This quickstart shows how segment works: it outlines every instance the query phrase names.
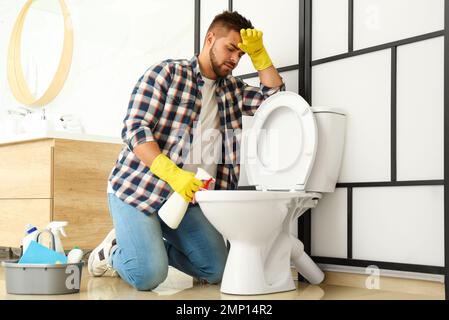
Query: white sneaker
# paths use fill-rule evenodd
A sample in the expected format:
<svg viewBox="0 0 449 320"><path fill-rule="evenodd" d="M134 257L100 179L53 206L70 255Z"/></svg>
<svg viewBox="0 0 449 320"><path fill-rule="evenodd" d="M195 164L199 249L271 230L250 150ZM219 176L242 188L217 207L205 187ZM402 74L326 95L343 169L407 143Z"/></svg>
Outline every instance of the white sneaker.
<svg viewBox="0 0 449 320"><path fill-rule="evenodd" d="M109 261L112 250L116 245L116 240L115 229L112 229L101 243L91 253L88 260L88 271L90 275L97 277L104 276L117 277L118 275L117 271L113 269Z"/></svg>

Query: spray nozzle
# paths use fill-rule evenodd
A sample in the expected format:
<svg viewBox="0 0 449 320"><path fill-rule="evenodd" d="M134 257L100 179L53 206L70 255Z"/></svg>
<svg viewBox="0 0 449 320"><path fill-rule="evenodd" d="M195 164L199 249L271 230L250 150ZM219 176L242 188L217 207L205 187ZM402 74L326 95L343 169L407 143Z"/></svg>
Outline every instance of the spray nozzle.
<svg viewBox="0 0 449 320"><path fill-rule="evenodd" d="M203 187L199 189L204 190L208 190L209 188L209 184L214 181L216 180L213 178L208 179L206 182L205 182Z"/></svg>
<svg viewBox="0 0 449 320"><path fill-rule="evenodd" d="M203 190L207 190L211 182L215 181L215 180L208 172L201 168L198 168L195 176L198 180L205 181L204 186L200 189Z"/></svg>
<svg viewBox="0 0 449 320"><path fill-rule="evenodd" d="M198 180L205 181L204 184L204 186L199 189L201 190L208 190L209 186L210 183L215 181L215 180L208 172L201 168L198 168L195 176ZM195 196L194 194L192 201L192 203L196 203Z"/></svg>
<svg viewBox="0 0 449 320"><path fill-rule="evenodd" d="M68 237L67 236L64 230L64 227L68 225L68 222L66 221L52 221L54 222L50 222L47 226L47 230L48 229L53 232L54 231L59 231L64 237Z"/></svg>

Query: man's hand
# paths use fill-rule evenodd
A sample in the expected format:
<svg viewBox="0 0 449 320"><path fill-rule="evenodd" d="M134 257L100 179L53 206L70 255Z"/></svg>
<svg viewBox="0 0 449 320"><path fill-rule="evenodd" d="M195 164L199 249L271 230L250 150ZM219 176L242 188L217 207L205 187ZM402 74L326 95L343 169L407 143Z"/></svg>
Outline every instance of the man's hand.
<svg viewBox="0 0 449 320"><path fill-rule="evenodd" d="M202 182L194 177L194 173L184 170L180 168L171 160L168 157L161 153L154 159L151 165L150 170L156 175L160 178L165 181L171 186L174 191L178 193L184 198L186 202L192 201L193 195L199 188L203 186Z"/></svg>
<svg viewBox="0 0 449 320"><path fill-rule="evenodd" d="M254 29L241 29L240 34L241 34L242 42L238 44L239 48L250 56L252 62L256 70L260 71L268 68L273 65L271 60L263 44L263 40L262 39L263 35L262 31Z"/></svg>

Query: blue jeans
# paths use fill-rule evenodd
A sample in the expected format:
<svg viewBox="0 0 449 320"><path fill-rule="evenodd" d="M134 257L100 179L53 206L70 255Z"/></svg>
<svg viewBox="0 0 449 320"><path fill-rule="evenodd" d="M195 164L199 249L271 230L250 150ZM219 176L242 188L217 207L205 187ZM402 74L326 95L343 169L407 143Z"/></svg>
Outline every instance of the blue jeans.
<svg viewBox="0 0 449 320"><path fill-rule="evenodd" d="M164 223L155 212L149 216L121 200L113 194L108 194L109 206L116 234L117 247L112 254L110 262L113 267L126 282L139 290L150 290L155 288L166 279L169 265L191 276L203 279L210 283L217 283L221 281L227 256L227 249L223 237L211 224L206 218L198 205L190 205L183 219L178 228L173 230Z"/></svg>

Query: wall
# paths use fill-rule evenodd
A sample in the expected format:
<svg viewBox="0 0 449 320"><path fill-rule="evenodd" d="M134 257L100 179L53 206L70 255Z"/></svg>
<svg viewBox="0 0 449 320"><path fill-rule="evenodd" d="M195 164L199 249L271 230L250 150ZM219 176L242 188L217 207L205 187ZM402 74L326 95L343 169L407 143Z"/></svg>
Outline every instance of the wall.
<svg viewBox="0 0 449 320"><path fill-rule="evenodd" d="M60 94L46 108L47 112L62 114L68 113L79 115L85 125L86 133L119 137L130 95L136 82L149 66L161 60L169 58L191 58L194 53L194 1L177 0L161 1L131 0L127 1L113 0L65 0L71 13L74 29L74 51L72 65L68 78ZM0 0L0 115L6 110L19 105L10 92L6 77L6 62L9 38L15 19L26 0Z"/></svg>
<svg viewBox="0 0 449 320"><path fill-rule="evenodd" d="M234 0L230 2L226 0L200 0L200 38L202 43L208 27L214 16L224 10L228 10L231 2L232 9L237 11L241 14L249 19L256 28L264 31L264 43L276 68L280 71L288 90L298 92L299 47L299 2L296 0L284 0L280 2L276 2L265 0ZM259 80L247 54L242 58L238 66L234 71L234 75L242 77L247 83L259 86ZM282 25L278 22L282 20ZM266 17L269 12L269 18Z"/></svg>
<svg viewBox="0 0 449 320"><path fill-rule="evenodd" d="M342 108L348 112L346 148L338 188L334 194L326 196L312 213L312 253L316 260L323 263L363 266L370 264L392 269L443 274L445 262L444 257L444 52L444 0L312 0L312 106L324 105Z"/></svg>

